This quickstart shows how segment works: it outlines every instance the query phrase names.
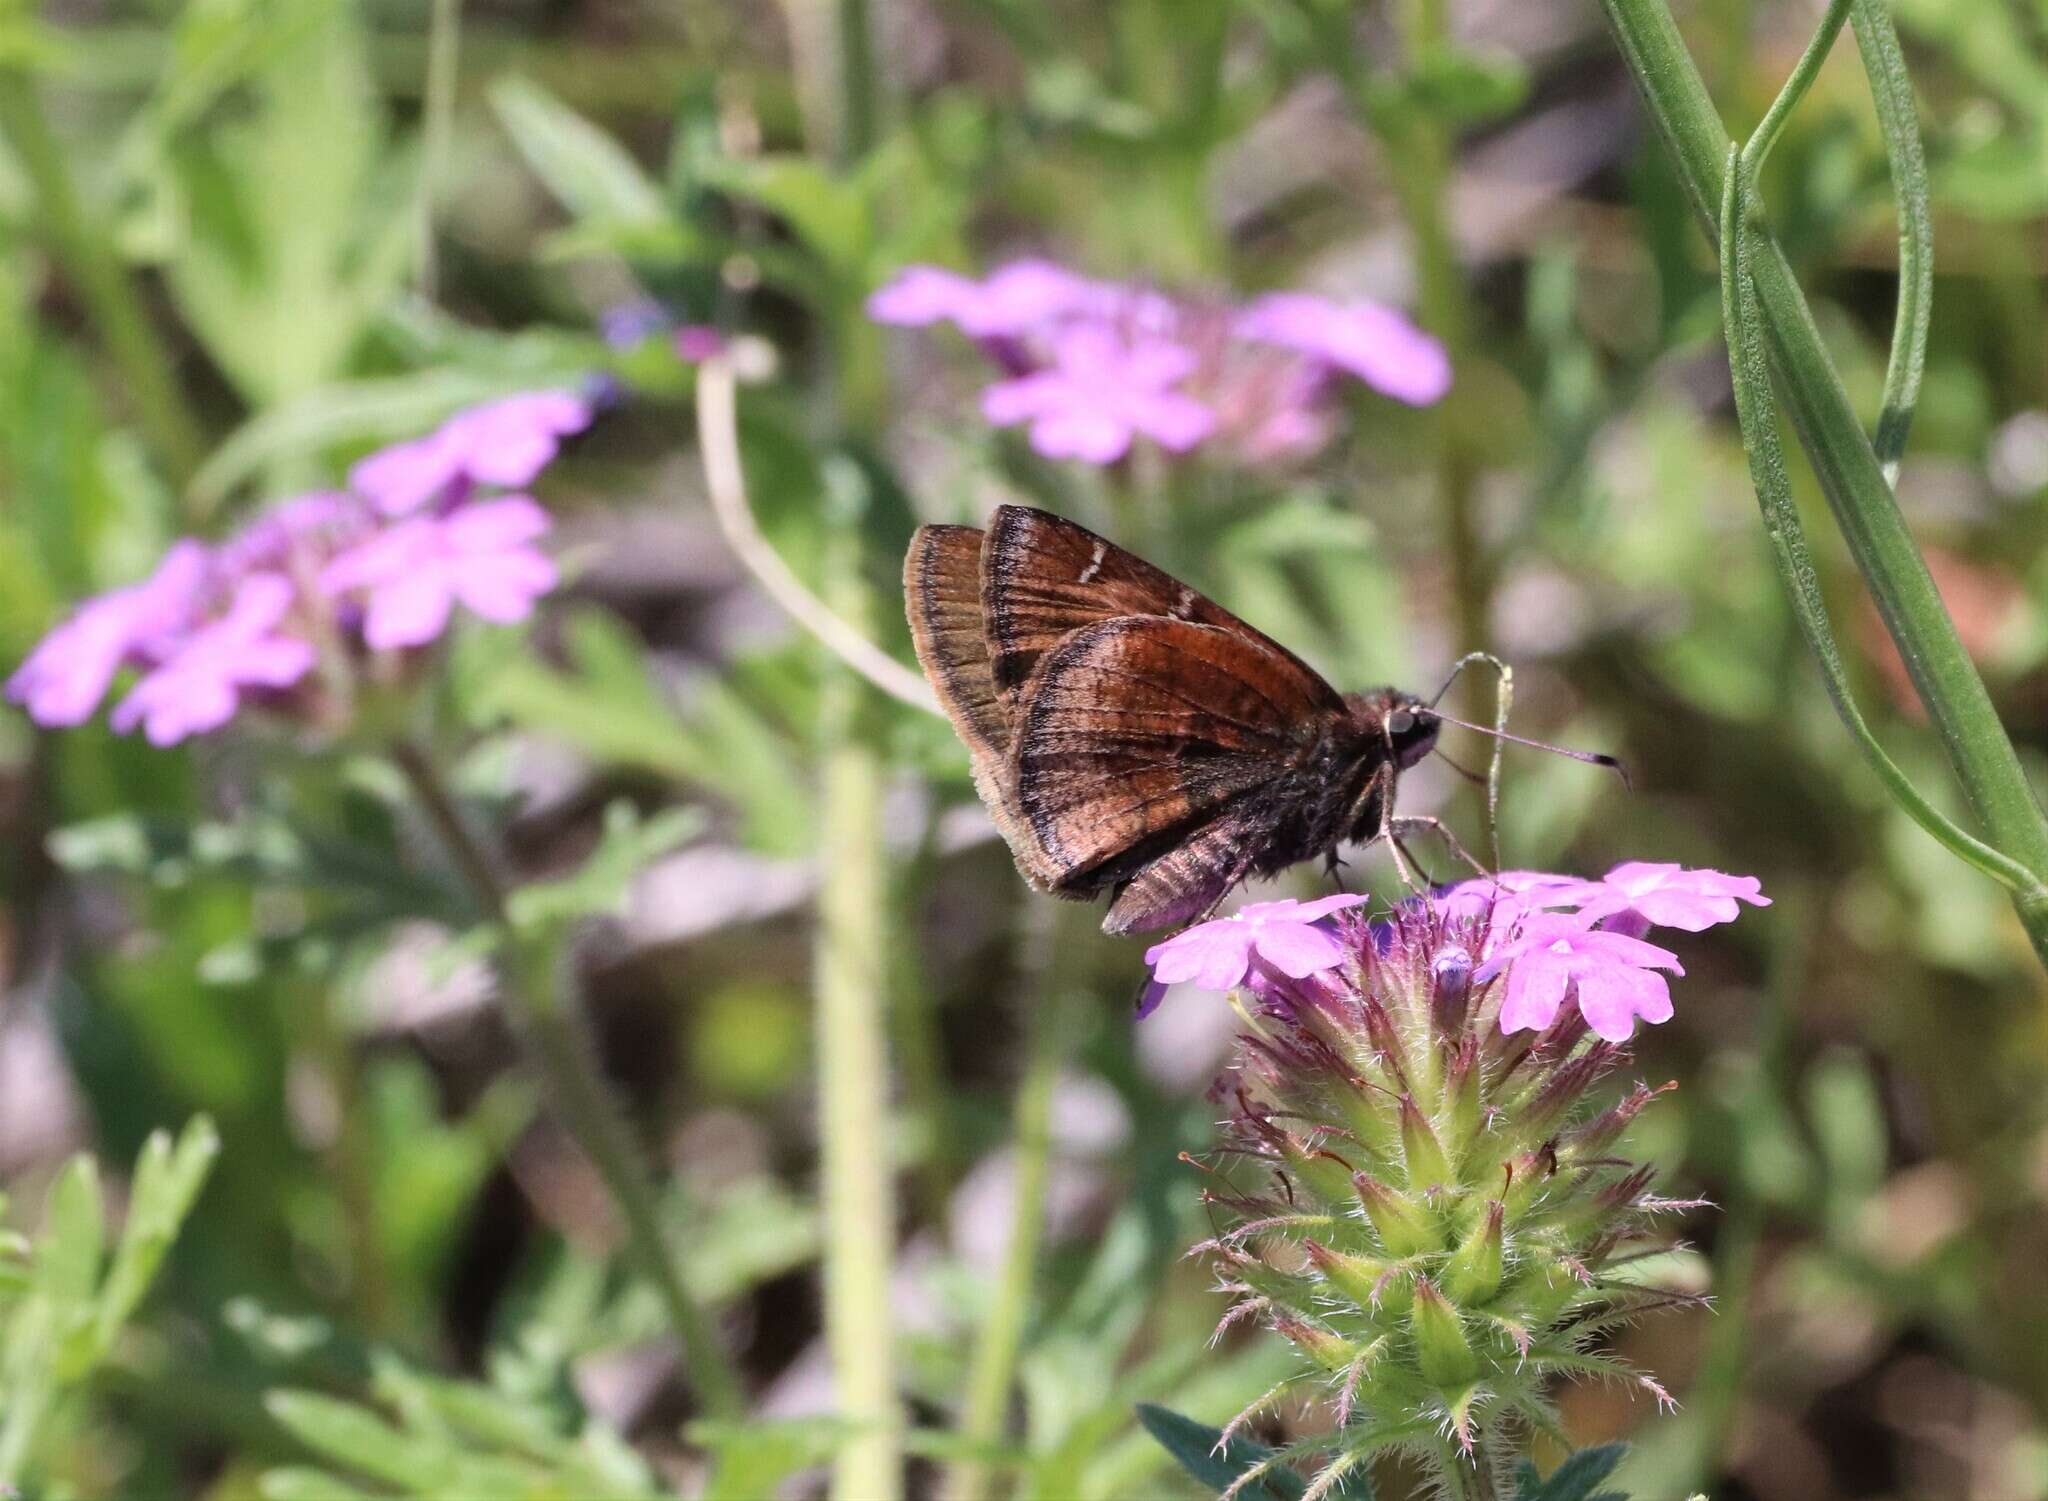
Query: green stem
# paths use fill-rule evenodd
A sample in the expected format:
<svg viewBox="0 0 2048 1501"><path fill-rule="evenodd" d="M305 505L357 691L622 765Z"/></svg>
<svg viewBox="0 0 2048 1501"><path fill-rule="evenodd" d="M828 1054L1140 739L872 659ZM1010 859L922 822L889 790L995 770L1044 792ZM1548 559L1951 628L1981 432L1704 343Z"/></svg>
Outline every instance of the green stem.
<svg viewBox="0 0 2048 1501"><path fill-rule="evenodd" d="M1834 369L1789 264L1773 238L1759 228L1750 269L1766 344L1783 386L1787 409L1847 544L1990 842L2038 878L2048 879L2048 824L1974 664L1962 646L1873 449ZM1610 25L1698 213L1711 235L1716 231L1731 144L1664 0L1602 0ZM2048 964L2048 892L2037 889L2014 893L2015 907L2039 956Z"/></svg>
<svg viewBox="0 0 2048 1501"><path fill-rule="evenodd" d="M518 934L509 920L506 891L488 854L472 833L426 751L403 739L392 746L390 756L408 781L422 812L483 913L504 935L503 983L520 1038L564 1123L596 1168L624 1222L629 1253L661 1298L685 1368L707 1413L717 1418L738 1419L746 1410L745 1384L719 1339L714 1322L690 1289L680 1261L667 1246L654 1186L628 1128L615 1107L579 1010L555 970L555 958Z"/></svg>
<svg viewBox="0 0 2048 1501"><path fill-rule="evenodd" d="M1067 975L1059 958L1074 949L1073 934L1064 932L1066 910L1036 901L1027 908L1028 934L1021 968L1026 1009L1026 1060L1012 1109L1013 1175L1009 1234L988 1307L970 1363L960 1425L961 1434L973 1446L987 1450L1005 1437L1016 1370L1030 1313L1043 1239L1052 1139L1052 1102L1058 1075L1065 1062L1072 1030L1066 1015ZM995 1493L990 1466L978 1459L965 1459L951 1471L944 1491L948 1501L988 1501Z"/></svg>
<svg viewBox="0 0 2048 1501"><path fill-rule="evenodd" d="M1345 34L1341 66L1361 111L1384 147L1397 198L1412 237L1418 278L1419 321L1444 344L1455 371L1467 365L1475 314L1449 223L1448 194L1455 158L1455 139L1443 123L1424 112L1388 108L1376 101L1370 81L1350 58L1351 38ZM1485 649L1490 626L1492 571L1479 535L1475 511L1478 467L1467 436L1463 395L1455 386L1432 415L1436 442L1437 486L1456 635L1453 648L1460 653ZM1406 0L1401 9L1403 42L1410 66L1449 43L1448 22L1442 0ZM1478 687L1461 687L1467 714L1479 712ZM1331 14L1348 16L1340 7Z"/></svg>
<svg viewBox="0 0 2048 1501"><path fill-rule="evenodd" d="M15 66L0 64L0 132L14 151L34 191L42 237L78 293L136 411L137 419L159 454L174 487L181 493L205 454L202 428L183 398L170 352L160 337L104 226L91 223L29 77Z"/></svg>
<svg viewBox="0 0 2048 1501"><path fill-rule="evenodd" d="M1721 220L1723 304L1733 392L1739 424L1769 543L1794 615L1821 668L1823 681L1838 715L1892 795L1921 827L1956 855L2020 894L2041 884L2025 867L1961 829L1931 804L1884 750L1858 709L1831 627L1793 493L1778 431L1753 276L1758 231L1748 218L1749 173L1744 159L1731 144Z"/></svg>
<svg viewBox="0 0 2048 1501"><path fill-rule="evenodd" d="M1857 0L1832 0L1819 27L1771 106L1742 149L1744 169L1753 179L1794 109L1812 84Z"/></svg>
<svg viewBox="0 0 2048 1501"><path fill-rule="evenodd" d="M818 728L822 750L822 815L818 856L821 875L816 958L817 1056L826 1247L824 1271L825 1325L840 1415L857 1430L836 1454L832 1494L839 1501L891 1501L902 1492L902 1460L889 1290L894 1248L894 1202L888 1111L885 878L882 841L882 768L862 681L835 660L826 665ZM828 602L859 630L865 623L866 592L854 553L858 531L853 519L840 515L828 564ZM842 484L836 509L850 510L855 500Z"/></svg>
<svg viewBox="0 0 2048 1501"><path fill-rule="evenodd" d="M416 202L417 280L421 294L430 299L436 294L435 213L437 194L446 172L451 143L455 102L459 81L460 0L432 0L423 104L422 156Z"/></svg>

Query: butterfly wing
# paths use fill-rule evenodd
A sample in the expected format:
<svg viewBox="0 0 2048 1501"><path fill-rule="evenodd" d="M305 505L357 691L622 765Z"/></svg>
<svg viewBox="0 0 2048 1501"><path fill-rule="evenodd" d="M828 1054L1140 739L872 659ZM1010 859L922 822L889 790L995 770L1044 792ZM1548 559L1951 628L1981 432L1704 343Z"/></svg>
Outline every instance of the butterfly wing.
<svg viewBox="0 0 2048 1501"><path fill-rule="evenodd" d="M1043 657L1026 706L1013 722L1016 804L1061 893L1081 895L1147 880L1147 892L1111 914L1115 932L1158 926L1201 909L1233 885L1272 838L1259 792L1298 775L1321 742L1331 715L1343 713L1342 699L1318 675L1256 634L1164 616L1123 615L1074 630Z"/></svg>
<svg viewBox="0 0 2048 1501"><path fill-rule="evenodd" d="M1026 688L1041 659L1069 633L1102 620L1125 616L1162 617L1216 627L1250 639L1313 678L1314 672L1284 648L1180 580L1091 531L1046 511L1008 504L995 510L981 548L982 619L994 689L1015 712L1029 695Z"/></svg>
<svg viewBox="0 0 2048 1501"><path fill-rule="evenodd" d="M965 526L926 525L914 535L905 563L906 606L915 652L943 708L969 752L975 786L1026 878L1043 889L1051 886L1054 874L1035 842L1016 802L1011 709L995 688L983 626L980 575L983 533Z"/></svg>

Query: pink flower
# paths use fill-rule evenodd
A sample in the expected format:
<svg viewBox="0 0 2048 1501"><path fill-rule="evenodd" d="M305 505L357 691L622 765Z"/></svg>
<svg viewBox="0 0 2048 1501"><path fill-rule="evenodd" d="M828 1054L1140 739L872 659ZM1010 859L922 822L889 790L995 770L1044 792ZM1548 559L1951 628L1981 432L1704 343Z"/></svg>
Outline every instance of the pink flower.
<svg viewBox="0 0 2048 1501"><path fill-rule="evenodd" d="M1709 869L1687 870L1676 864L1626 862L1611 869L1601 881L1590 883L1580 913L1588 922L1631 912L1650 925L1695 932L1733 920L1739 915L1738 900L1760 906L1771 905L1755 877L1731 875Z"/></svg>
<svg viewBox="0 0 2048 1501"><path fill-rule="evenodd" d="M1129 341L1107 327L1079 324L1060 333L1053 342L1053 367L999 383L983 393L982 409L989 421L1001 427L1029 421L1032 447L1049 458L1073 458L1102 465L1120 459L1139 435L1175 452L1191 449L1213 430L1215 416L1201 402L1173 388L1195 369L1194 355L1177 344L1157 339Z"/></svg>
<svg viewBox="0 0 2048 1501"><path fill-rule="evenodd" d="M1256 960L1291 978L1301 979L1343 964L1347 950L1337 934L1318 924L1318 919L1368 901L1365 895L1339 894L1304 903L1290 899L1250 904L1230 915L1193 926L1148 949L1144 957L1152 969L1153 987L1190 982L1201 989L1224 992L1244 983ZM1154 1006L1162 990L1148 989L1147 997Z"/></svg>
<svg viewBox="0 0 2048 1501"><path fill-rule="evenodd" d="M361 498L344 491L323 491L301 495L268 506L215 550L216 573L232 580L248 573L290 571L294 565L307 564L317 567L341 547L353 542L372 524L373 518Z"/></svg>
<svg viewBox="0 0 2048 1501"><path fill-rule="evenodd" d="M458 412L429 436L385 448L359 462L350 472L350 485L389 515L403 515L476 484L509 488L527 485L556 457L562 437L583 430L592 419L591 405L581 397L565 391L545 391L511 397Z"/></svg>
<svg viewBox="0 0 2048 1501"><path fill-rule="evenodd" d="M313 668L316 653L306 641L276 632L294 603L295 592L289 581L275 574L256 574L241 581L226 615L194 633L160 666L146 675L115 709L110 720L116 732L129 733L139 722L153 745L167 746L225 723L237 710L243 688L287 688Z"/></svg>
<svg viewBox="0 0 2048 1501"><path fill-rule="evenodd" d="M674 334L673 346L679 358L690 363L700 363L726 353L729 341L721 330L712 325L692 324L679 327Z"/></svg>
<svg viewBox="0 0 2048 1501"><path fill-rule="evenodd" d="M1442 345L1393 309L1368 301L1339 302L1302 292L1277 292L1260 297L1242 312L1236 325L1240 336L1312 355L1350 373L1385 394L1413 405L1428 405L1442 398L1451 384L1451 366Z"/></svg>
<svg viewBox="0 0 2048 1501"><path fill-rule="evenodd" d="M495 623L511 623L529 616L536 600L555 586L559 578L553 562L531 544L550 529L547 514L528 496L513 496L463 507L447 517L417 517L401 522L334 560L321 574L321 587L333 595L361 590L366 594L365 643L378 650L421 646L440 635L457 600L480 616Z"/></svg>
<svg viewBox="0 0 2048 1501"><path fill-rule="evenodd" d="M943 321L952 323L967 335L983 338L1013 337L1034 331L1072 314L1109 311L1119 289L1096 283L1045 260L1025 259L1006 264L982 282L935 266L910 266L869 298L868 312L873 321L899 326L926 326Z"/></svg>
<svg viewBox="0 0 2048 1501"><path fill-rule="evenodd" d="M1593 1031L1608 1041L1623 1042L1632 1035L1636 1018L1659 1024L1673 1015L1668 985L1658 968L1682 975L1683 969L1673 953L1628 935L1589 928L1583 915L1543 914L1529 917L1512 937L1496 947L1472 978L1483 985L1506 970L1507 986L1498 1021L1503 1032L1547 1028L1573 985L1581 1014Z"/></svg>
<svg viewBox="0 0 2048 1501"><path fill-rule="evenodd" d="M131 659L173 636L196 610L210 564L205 546L189 539L174 544L147 581L88 600L71 618L50 632L8 680L6 692L38 723L50 727L77 725L89 717L105 696L118 670Z"/></svg>
<svg viewBox="0 0 2048 1501"><path fill-rule="evenodd" d="M1493 878L1473 878L1436 893L1430 900L1441 915L1452 920L1489 920L1495 928L1504 930L1525 913L1553 908L1578 906L1599 889L1598 884L1575 877L1531 870L1509 870Z"/></svg>

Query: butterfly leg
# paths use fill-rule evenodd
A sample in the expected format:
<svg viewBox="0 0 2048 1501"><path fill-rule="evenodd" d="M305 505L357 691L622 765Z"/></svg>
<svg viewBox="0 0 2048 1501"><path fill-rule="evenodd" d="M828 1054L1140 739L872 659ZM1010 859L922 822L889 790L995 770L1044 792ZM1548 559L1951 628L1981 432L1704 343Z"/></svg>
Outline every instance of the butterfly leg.
<svg viewBox="0 0 2048 1501"><path fill-rule="evenodd" d="M1394 819L1392 810L1396 779L1395 768L1391 762L1383 762L1374 772L1360 795L1367 800L1376 798L1380 817L1377 830L1366 844L1367 848L1382 841L1386 841L1400 877L1411 891L1422 892L1428 889L1427 883L1419 877L1406 850L1396 836L1399 826L1408 821Z"/></svg>
<svg viewBox="0 0 2048 1501"><path fill-rule="evenodd" d="M1390 834L1402 831L1419 832L1432 832L1441 838L1451 853L1466 864L1479 876L1491 879L1495 873L1489 870L1467 851L1449 828L1438 819L1430 816L1412 815L1391 820Z"/></svg>

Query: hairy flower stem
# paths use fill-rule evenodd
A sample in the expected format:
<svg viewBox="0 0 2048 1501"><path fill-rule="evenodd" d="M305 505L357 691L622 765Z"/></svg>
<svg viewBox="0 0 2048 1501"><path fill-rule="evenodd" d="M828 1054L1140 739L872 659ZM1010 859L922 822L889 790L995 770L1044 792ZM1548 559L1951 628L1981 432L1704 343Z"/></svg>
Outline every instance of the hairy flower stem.
<svg viewBox="0 0 2048 1501"><path fill-rule="evenodd" d="M630 1256L657 1291L677 1341L684 1369L707 1413L730 1420L744 1415L746 1399L742 1378L719 1340L714 1322L689 1287L682 1266L667 1245L653 1183L628 1128L615 1107L581 1014L557 970L557 957L519 934L509 918L506 890L490 858L471 831L426 751L407 740L394 742L389 755L406 778L421 811L483 913L503 933L502 982L516 1032L568 1130L590 1158L624 1222Z"/></svg>
<svg viewBox="0 0 2048 1501"><path fill-rule="evenodd" d="M1034 901L1027 910L1022 977L1026 994L1027 1056L1013 1106L1012 1125L1014 1173L1009 1234L987 1312L970 1363L959 1431L972 1445L995 1446L1005 1435L1017 1364L1030 1312L1043 1241L1052 1138L1051 1114L1054 1086L1068 1055L1071 1036L1070 978L1061 957L1075 953L1074 915L1082 910ZM949 1501L990 1501L996 1490L988 1465L968 1458L949 1473L945 1494Z"/></svg>
<svg viewBox="0 0 2048 1501"><path fill-rule="evenodd" d="M1774 239L1759 225L1750 269L1765 339L1790 417L1845 540L1991 845L2037 877L2035 885L2013 891L2014 906L2038 956L2048 965L2048 822L1907 526L1878 456L1832 364L1794 274ZM1665 0L1602 0L1609 24L1700 218L1716 236L1730 141Z"/></svg>
<svg viewBox="0 0 2048 1501"><path fill-rule="evenodd" d="M825 664L818 739L822 755L822 816L818 855L821 877L815 962L818 1088L825 1227L825 1321L839 1415L858 1430L836 1453L832 1494L839 1501L891 1501L901 1493L901 1454L889 1292L895 1233L888 1104L885 871L882 838L882 762L868 713L872 706L860 680L835 661ZM828 503L839 513L829 518L827 602L858 629L865 625L866 592L854 551L860 531L855 511L864 498L844 471L833 470L844 482L829 487Z"/></svg>
<svg viewBox="0 0 2048 1501"><path fill-rule="evenodd" d="M33 190L42 231L51 252L76 289L86 313L120 374L121 384L176 490L182 492L204 455L203 430L182 396L171 354L155 328L104 227L91 221L24 66L0 61L0 136L14 151Z"/></svg>
<svg viewBox="0 0 2048 1501"><path fill-rule="evenodd" d="M422 112L422 156L416 202L416 277L420 295L431 300L436 294L438 283L435 238L435 205L448 167L459 78L460 0L432 0Z"/></svg>

